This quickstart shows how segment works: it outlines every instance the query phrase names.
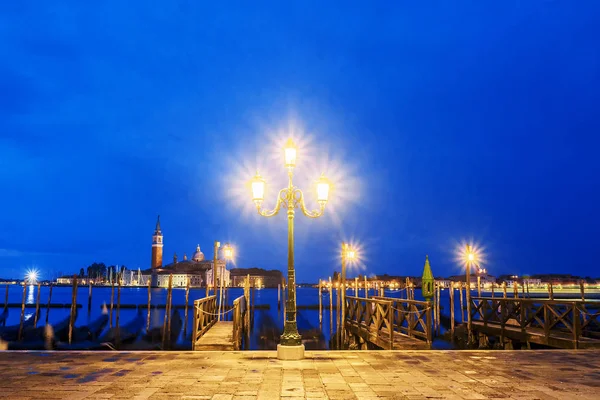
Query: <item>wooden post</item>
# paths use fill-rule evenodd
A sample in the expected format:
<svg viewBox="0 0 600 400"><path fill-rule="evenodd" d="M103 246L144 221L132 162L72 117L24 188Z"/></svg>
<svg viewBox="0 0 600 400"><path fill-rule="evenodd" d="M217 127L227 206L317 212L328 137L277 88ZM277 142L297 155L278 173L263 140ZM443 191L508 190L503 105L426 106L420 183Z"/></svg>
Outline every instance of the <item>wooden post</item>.
<svg viewBox="0 0 600 400"><path fill-rule="evenodd" d="M168 298L167 302L168 312L167 332L166 338L167 342L167 346L170 347L171 343L170 338L171 340L171 335L172 307L172 274L171 274L169 279Z"/></svg>
<svg viewBox="0 0 600 400"><path fill-rule="evenodd" d="M496 283L492 282L491 289L491 295L492 299L495 298L495 292L494 290L495 284Z"/></svg>
<svg viewBox="0 0 600 400"><path fill-rule="evenodd" d="M368 281L366 275L364 277L365 298L366 299L370 298L368 296Z"/></svg>
<svg viewBox="0 0 600 400"><path fill-rule="evenodd" d="M451 327L450 332L451 330L451 339L452 343L454 341L455 327L455 315L454 294L454 283L451 283L449 290L450 290L449 294L450 300L450 309Z"/></svg>
<svg viewBox="0 0 600 400"><path fill-rule="evenodd" d="M524 298L526 297L525 294L525 282L523 282L521 286L522 297Z"/></svg>
<svg viewBox="0 0 600 400"><path fill-rule="evenodd" d="M527 296L528 298L532 297L530 295L529 284L529 280L526 281L527 291Z"/></svg>
<svg viewBox="0 0 600 400"><path fill-rule="evenodd" d="M478 274L477 279L477 285L478 297L481 297L481 278Z"/></svg>
<svg viewBox="0 0 600 400"><path fill-rule="evenodd" d="M45 322L46 326L48 324L50 307L51 303L52 293L53 288L53 284L51 283L49 287L49 292L47 306L46 317Z"/></svg>
<svg viewBox="0 0 600 400"><path fill-rule="evenodd" d="M518 298L519 297L518 293L518 289L517 282L515 281L513 281L513 286L514 298Z"/></svg>
<svg viewBox="0 0 600 400"><path fill-rule="evenodd" d="M250 286L250 276L248 273L245 283L244 293L246 300L246 322L247 326L246 327L246 347L250 346L249 345L250 325L250 295L249 290Z"/></svg>
<svg viewBox="0 0 600 400"><path fill-rule="evenodd" d="M190 288L190 281L189 276L187 279L185 297L185 301L184 322L184 339L187 335L188 311L189 294Z"/></svg>
<svg viewBox="0 0 600 400"><path fill-rule="evenodd" d="M549 287L550 300L554 300L553 288L553 284L551 283L550 282Z"/></svg>
<svg viewBox="0 0 600 400"><path fill-rule="evenodd" d="M358 277L355 277L355 297L358 297L359 296L358 283Z"/></svg>
<svg viewBox="0 0 600 400"><path fill-rule="evenodd" d="M507 285L505 281L502 283L503 293L503 298L507 299Z"/></svg>
<svg viewBox="0 0 600 400"><path fill-rule="evenodd" d="M40 299L41 289L41 285L42 284L38 283L37 288L36 303L36 307L34 317L34 328L37 327L37 322L39 317L40 309Z"/></svg>
<svg viewBox="0 0 600 400"><path fill-rule="evenodd" d="M333 291L332 280L330 276L328 280L329 282L329 297L330 315L330 319L329 323L330 329L330 338L333 332L333 325L334 321L333 316Z"/></svg>
<svg viewBox="0 0 600 400"><path fill-rule="evenodd" d="M70 345L72 342L72 337L74 325L76 317L77 309L77 302L76 304L77 298L77 275L73 275L73 284L72 297L71 310L69 326L68 339Z"/></svg>
<svg viewBox="0 0 600 400"><path fill-rule="evenodd" d="M109 315L110 321L109 327L112 328L113 324L113 316L114 298L114 282L115 281L111 282L111 292L110 307L110 311Z"/></svg>
<svg viewBox="0 0 600 400"><path fill-rule="evenodd" d="M434 280L433 287L433 300L432 304L433 308L433 325L434 333L436 332L437 328L437 296L436 283Z"/></svg>
<svg viewBox="0 0 600 400"><path fill-rule="evenodd" d="M463 296L463 286L464 286L463 282L460 282L459 285L459 294L460 302L461 318L461 322L464 323L465 321L465 312Z"/></svg>
<svg viewBox="0 0 600 400"><path fill-rule="evenodd" d="M208 274L208 270L205 274L205 280L206 292L205 297L208 297L209 295L209 289ZM196 313L196 312L197 311L193 312Z"/></svg>
<svg viewBox="0 0 600 400"><path fill-rule="evenodd" d="M319 325L322 326L322 281L323 280L319 279L318 288L318 292L319 316Z"/></svg>
<svg viewBox="0 0 600 400"><path fill-rule="evenodd" d="M147 300L147 324L146 331L148 334L150 329L151 315L151 280L152 280L149 276L147 283L147 293L148 291ZM111 311L112 309L112 295L111 297ZM114 291L114 286L113 289Z"/></svg>
<svg viewBox="0 0 600 400"><path fill-rule="evenodd" d="M441 287L438 281L437 288L437 319L436 317L437 323L437 334L439 337L440 333L441 323L440 319L440 315L441 309L440 311L441 291Z"/></svg>
<svg viewBox="0 0 600 400"><path fill-rule="evenodd" d="M117 294L117 307L115 325L117 329L119 329L120 315L120 309L121 293L122 277L119 275L117 279L118 283Z"/></svg>
<svg viewBox="0 0 600 400"><path fill-rule="evenodd" d="M168 306L169 302L169 295L172 285L172 274L171 274L168 281L167 296L165 304L165 312L162 329L163 343L162 342L163 349L165 349L167 332L167 325L169 318Z"/></svg>
<svg viewBox="0 0 600 400"><path fill-rule="evenodd" d="M341 338L342 338L340 321L341 319L340 315L341 311L341 295L342 285L340 277L338 275L338 285L336 297L336 305L337 303L336 312L336 325L338 341L338 349L342 349L341 342Z"/></svg>
<svg viewBox="0 0 600 400"><path fill-rule="evenodd" d="M92 301L92 285L91 280L87 283L89 284L88 293L88 314L91 309Z"/></svg>
<svg viewBox="0 0 600 400"><path fill-rule="evenodd" d="M4 308L5 310L8 306L9 289L9 285L7 282L5 292L5 297Z"/></svg>
<svg viewBox="0 0 600 400"><path fill-rule="evenodd" d="M25 281L23 281L23 285L22 304L21 309L20 322L18 336L18 340L21 340L21 338L23 327L24 321L25 307L26 295L27 285Z"/></svg>
<svg viewBox="0 0 600 400"><path fill-rule="evenodd" d="M585 296L584 281L582 280L580 280L579 285L580 285L581 299L583 301L585 301Z"/></svg>

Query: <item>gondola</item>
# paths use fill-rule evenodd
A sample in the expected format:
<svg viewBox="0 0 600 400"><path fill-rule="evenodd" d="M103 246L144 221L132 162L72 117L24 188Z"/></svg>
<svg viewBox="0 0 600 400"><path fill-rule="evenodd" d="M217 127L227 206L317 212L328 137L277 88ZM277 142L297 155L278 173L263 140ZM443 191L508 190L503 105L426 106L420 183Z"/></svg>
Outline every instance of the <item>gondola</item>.
<svg viewBox="0 0 600 400"><path fill-rule="evenodd" d="M73 335L73 342L79 342L88 340L92 341L97 339L104 329L108 323L109 319L108 314L103 314L99 317L93 321L89 324L81 327L75 328ZM62 341L67 341L68 337L67 339Z"/></svg>
<svg viewBox="0 0 600 400"><path fill-rule="evenodd" d="M18 339L19 330L20 328L20 324L16 324L18 325L6 326L0 328L0 339L7 341L14 341ZM23 331L29 328L32 328L35 320L34 316L32 316L28 319L23 321Z"/></svg>
<svg viewBox="0 0 600 400"><path fill-rule="evenodd" d="M80 342L76 342L71 344L60 342L56 344L56 349L61 350L99 350L114 349L122 344L126 344L135 340L145 325L145 319L140 311L134 319L123 326L110 328L108 331L95 340L84 340Z"/></svg>
<svg viewBox="0 0 600 400"><path fill-rule="evenodd" d="M3 312L0 315L0 325L4 326L7 318L8 316L9 310L8 308L4 308Z"/></svg>
<svg viewBox="0 0 600 400"><path fill-rule="evenodd" d="M152 328L142 336L140 341L132 344L132 348L138 349L162 349L163 342L163 326ZM178 310L174 310L171 317L169 339L167 346L171 347L175 345L179 336L179 334L183 326L183 322Z"/></svg>
<svg viewBox="0 0 600 400"><path fill-rule="evenodd" d="M50 325L51 329L49 333L46 326L39 326L34 328L33 326L27 328L23 330L22 341L25 345L28 342L33 342L39 340L44 340L48 334L52 335L51 341L56 338L68 336L68 332L71 318L72 317L68 316L56 324ZM77 314L75 314L75 318L77 318Z"/></svg>

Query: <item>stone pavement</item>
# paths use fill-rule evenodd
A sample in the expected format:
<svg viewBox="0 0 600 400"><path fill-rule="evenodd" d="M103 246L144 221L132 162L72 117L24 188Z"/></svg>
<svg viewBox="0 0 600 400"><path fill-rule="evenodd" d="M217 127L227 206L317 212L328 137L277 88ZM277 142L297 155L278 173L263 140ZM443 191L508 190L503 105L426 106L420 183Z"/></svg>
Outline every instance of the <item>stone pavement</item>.
<svg viewBox="0 0 600 400"><path fill-rule="evenodd" d="M273 351L223 352L0 352L0 396L12 399L285 399L424 399L428 398L467 399L505 398L526 400L541 399L600 399L600 351L545 350L537 351L309 351L305 360L280 362Z"/></svg>

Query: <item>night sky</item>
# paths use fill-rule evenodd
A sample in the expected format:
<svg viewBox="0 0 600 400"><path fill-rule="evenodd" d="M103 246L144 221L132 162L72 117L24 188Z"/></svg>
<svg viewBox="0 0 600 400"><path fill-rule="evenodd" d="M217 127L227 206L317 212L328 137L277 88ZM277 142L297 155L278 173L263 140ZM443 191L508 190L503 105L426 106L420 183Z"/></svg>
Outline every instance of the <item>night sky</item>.
<svg viewBox="0 0 600 400"><path fill-rule="evenodd" d="M269 182L266 205L274 206L276 191L286 183L281 146L291 135L299 144L297 180L312 208L316 206L313 183L323 171L336 183L325 217L312 221L298 214L296 228L297 281L315 281L339 268L339 245L345 239L361 246L360 274L420 275L428 253L435 276L461 273L454 255L456 245L470 239L485 249L486 266L491 274L570 273L599 276L600 124L600 3L596 1L509 1L497 2L345 2L329 7L322 2L226 2L166 1L40 2L34 6L19 2L4 2L0 21L0 276L21 278L27 268L37 267L45 279L76 271L96 261L136 268L150 266L151 241L157 214L161 214L166 264L174 253L192 255L197 244L211 258L213 239L235 244L237 267L286 268L286 214L268 220L255 214L247 182L258 169Z"/></svg>

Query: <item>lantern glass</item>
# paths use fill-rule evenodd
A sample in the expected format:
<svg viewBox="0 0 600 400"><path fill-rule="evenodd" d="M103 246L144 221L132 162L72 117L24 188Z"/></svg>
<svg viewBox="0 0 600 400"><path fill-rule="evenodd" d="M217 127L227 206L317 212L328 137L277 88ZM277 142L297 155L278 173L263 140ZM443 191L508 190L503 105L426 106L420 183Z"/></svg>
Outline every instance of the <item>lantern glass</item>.
<svg viewBox="0 0 600 400"><path fill-rule="evenodd" d="M284 148L285 160L285 165L287 168L291 168L295 167L296 164L297 148L295 144L291 138L289 138Z"/></svg>
<svg viewBox="0 0 600 400"><path fill-rule="evenodd" d="M253 201L258 202L262 202L264 199L265 185L265 181L257 172L257 175L253 178L252 183L252 185Z"/></svg>
<svg viewBox="0 0 600 400"><path fill-rule="evenodd" d="M329 195L330 185L329 181L326 179L324 175L323 174L317 183L317 198L318 202L323 204L327 202L328 200Z"/></svg>

